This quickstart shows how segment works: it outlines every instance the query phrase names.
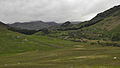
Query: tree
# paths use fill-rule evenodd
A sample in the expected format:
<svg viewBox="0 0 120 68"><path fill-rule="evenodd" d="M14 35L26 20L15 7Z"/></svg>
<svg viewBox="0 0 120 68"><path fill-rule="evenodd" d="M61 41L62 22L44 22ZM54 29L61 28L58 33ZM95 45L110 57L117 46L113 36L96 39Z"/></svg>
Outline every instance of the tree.
<svg viewBox="0 0 120 68"><path fill-rule="evenodd" d="M49 34L51 32L46 28L44 28L43 30L42 28L42 32L45 34Z"/></svg>
<svg viewBox="0 0 120 68"><path fill-rule="evenodd" d="M112 36L111 40L114 41L120 41L120 32L116 32L118 33L113 33Z"/></svg>

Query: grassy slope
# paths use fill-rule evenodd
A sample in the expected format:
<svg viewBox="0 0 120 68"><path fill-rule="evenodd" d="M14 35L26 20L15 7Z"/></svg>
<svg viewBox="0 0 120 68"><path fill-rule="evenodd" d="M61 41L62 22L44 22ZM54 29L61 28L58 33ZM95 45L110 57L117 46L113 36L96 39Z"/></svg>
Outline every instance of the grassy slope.
<svg viewBox="0 0 120 68"><path fill-rule="evenodd" d="M87 33L90 38L91 38L95 36L97 38L108 38L109 37L110 39L111 34L115 32L119 32L119 27L118 27L120 23L119 17L115 16L117 17L108 17L96 24L86 28L83 28L83 31L86 35ZM100 35L101 35L101 36L100 37ZM103 35L105 36L102 36Z"/></svg>
<svg viewBox="0 0 120 68"><path fill-rule="evenodd" d="M65 45L70 46L73 44L75 44L75 43L68 41L58 39L54 38L51 38L43 36L38 36L32 35L32 36L20 34L15 32L9 31L8 32L7 27L3 26L5 25L0 24L0 55L15 53L26 52L26 51L41 50L41 51L44 50L42 51L48 50L52 50L66 47L67 46Z"/></svg>

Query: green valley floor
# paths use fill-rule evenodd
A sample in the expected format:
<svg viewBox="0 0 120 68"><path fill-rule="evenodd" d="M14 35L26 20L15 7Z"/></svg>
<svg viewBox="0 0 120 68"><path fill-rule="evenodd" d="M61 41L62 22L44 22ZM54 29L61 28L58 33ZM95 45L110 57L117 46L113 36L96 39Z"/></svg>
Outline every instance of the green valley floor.
<svg viewBox="0 0 120 68"><path fill-rule="evenodd" d="M106 47L91 45L76 44L70 47L67 47L59 49L52 50L46 51L42 51L38 50L25 52L23 53L19 53L11 55L0 56L0 68L120 68L120 47L104 46Z"/></svg>

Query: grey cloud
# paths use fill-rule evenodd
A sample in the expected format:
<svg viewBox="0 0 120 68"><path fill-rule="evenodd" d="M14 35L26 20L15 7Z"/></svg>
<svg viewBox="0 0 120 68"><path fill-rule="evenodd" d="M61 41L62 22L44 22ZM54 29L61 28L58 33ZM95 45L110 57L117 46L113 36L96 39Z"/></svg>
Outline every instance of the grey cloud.
<svg viewBox="0 0 120 68"><path fill-rule="evenodd" d="M81 21L88 20L95 16L97 13L107 10L107 9L119 4L120 4L120 0L0 0L0 20L1 20L7 23L13 23L19 21L30 21L37 20L50 21L63 22L68 20L73 21Z"/></svg>

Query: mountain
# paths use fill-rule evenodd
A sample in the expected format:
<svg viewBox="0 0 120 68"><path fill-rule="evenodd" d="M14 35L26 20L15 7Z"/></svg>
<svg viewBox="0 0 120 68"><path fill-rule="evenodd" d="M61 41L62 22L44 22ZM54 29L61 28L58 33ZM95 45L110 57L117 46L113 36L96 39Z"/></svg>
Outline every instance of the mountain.
<svg viewBox="0 0 120 68"><path fill-rule="evenodd" d="M5 29L3 30L7 29L8 25L5 24L0 21L0 30L2 30Z"/></svg>
<svg viewBox="0 0 120 68"><path fill-rule="evenodd" d="M61 27L57 28L56 32L52 32L51 30L51 34L49 36L62 38L63 39L84 39L99 40L97 39L101 40L99 39L104 40L120 40L119 36L120 34L120 5L119 5L117 6L116 6L105 11L98 14L92 19L88 21L82 22L78 24L75 24L69 25L70 23L64 27L65 26L59 26ZM62 24L63 25L66 23Z"/></svg>
<svg viewBox="0 0 120 68"><path fill-rule="evenodd" d="M77 24L81 23L81 21L71 21L72 24Z"/></svg>
<svg viewBox="0 0 120 68"><path fill-rule="evenodd" d="M24 22L20 23L22 22L17 22L12 24L8 24L9 26L14 27L21 28L21 29L34 30L39 30L45 28L46 28L57 25L57 23L55 22L50 22L36 21L33 21L29 22Z"/></svg>

